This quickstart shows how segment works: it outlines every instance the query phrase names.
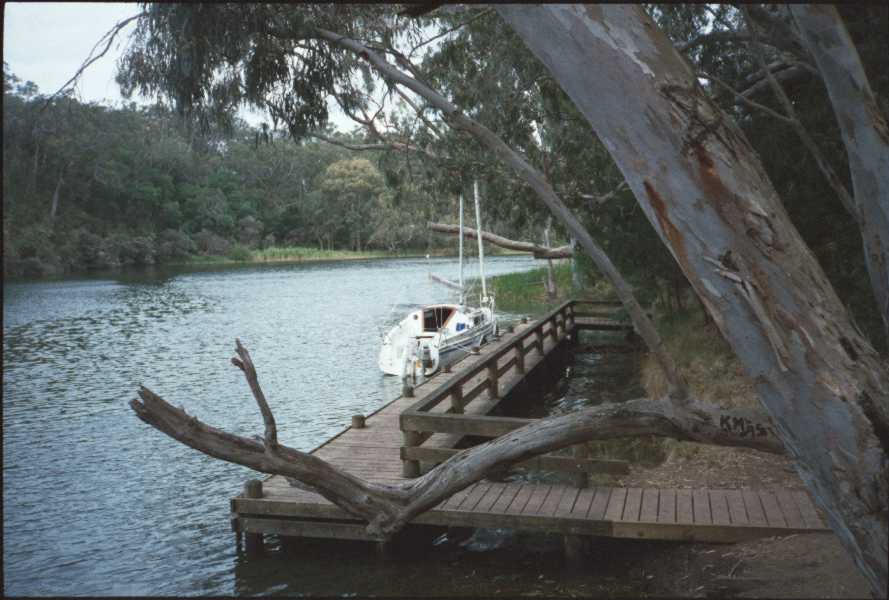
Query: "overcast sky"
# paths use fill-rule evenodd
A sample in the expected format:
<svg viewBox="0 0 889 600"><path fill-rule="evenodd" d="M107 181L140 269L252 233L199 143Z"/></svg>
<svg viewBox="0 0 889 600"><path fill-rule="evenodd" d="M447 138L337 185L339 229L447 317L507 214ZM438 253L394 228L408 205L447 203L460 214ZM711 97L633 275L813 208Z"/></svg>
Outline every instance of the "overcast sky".
<svg viewBox="0 0 889 600"><path fill-rule="evenodd" d="M30 80L37 84L42 93L53 93L73 75L86 58L97 41L118 22L139 12L140 6L132 3L101 3L5 2L3 48L4 60L14 74L24 81ZM101 59L91 65L83 75L77 88L80 99L108 104L118 103L122 98L114 80L116 63L135 24L131 23L119 34L108 53ZM354 124L331 106L332 121L342 130L350 130ZM242 117L254 125L263 120L261 116L242 113Z"/></svg>

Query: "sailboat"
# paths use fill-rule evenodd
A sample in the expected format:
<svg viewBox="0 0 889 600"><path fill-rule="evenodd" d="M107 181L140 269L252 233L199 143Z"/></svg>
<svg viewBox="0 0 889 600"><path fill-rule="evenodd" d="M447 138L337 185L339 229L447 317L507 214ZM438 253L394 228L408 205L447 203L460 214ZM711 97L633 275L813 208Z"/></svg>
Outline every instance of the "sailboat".
<svg viewBox="0 0 889 600"><path fill-rule="evenodd" d="M455 286L460 290L459 302L455 304L430 304L409 313L383 337L383 342L379 355L378 364L383 373L403 377L422 374L425 378L435 373L441 365L450 363L474 346L481 345L496 335L497 327L493 296L488 296L484 271L484 254L477 182L474 182L474 192L481 285L481 294L478 307L467 306L463 274L463 199L461 194L459 209L459 283Z"/></svg>

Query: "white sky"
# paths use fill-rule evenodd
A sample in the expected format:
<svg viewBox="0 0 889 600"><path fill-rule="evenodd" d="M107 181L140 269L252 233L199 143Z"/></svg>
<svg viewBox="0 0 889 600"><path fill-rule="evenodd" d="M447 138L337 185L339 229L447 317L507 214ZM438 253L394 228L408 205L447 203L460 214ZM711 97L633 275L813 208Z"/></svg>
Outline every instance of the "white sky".
<svg viewBox="0 0 889 600"><path fill-rule="evenodd" d="M118 22L139 12L140 6L134 3L60 2L7 2L4 7L3 56L11 71L23 81L30 80L37 84L41 93L52 94L73 75L86 58L97 41ZM116 38L109 52L85 71L77 87L78 97L83 101L96 101L105 104L116 104L123 99L114 80L117 61L135 24L127 26ZM331 120L340 130L349 131L355 124L339 112L337 107L331 106ZM242 112L241 117L255 125L263 120L263 116Z"/></svg>

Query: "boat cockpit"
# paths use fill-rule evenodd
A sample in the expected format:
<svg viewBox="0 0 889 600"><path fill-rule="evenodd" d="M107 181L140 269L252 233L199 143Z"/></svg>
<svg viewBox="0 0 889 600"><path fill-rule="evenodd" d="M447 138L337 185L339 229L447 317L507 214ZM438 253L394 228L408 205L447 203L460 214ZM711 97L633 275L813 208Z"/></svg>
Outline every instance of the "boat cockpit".
<svg viewBox="0 0 889 600"><path fill-rule="evenodd" d="M423 309L423 314L424 332L436 332L443 328L447 322L456 311L456 307L450 306L434 306Z"/></svg>

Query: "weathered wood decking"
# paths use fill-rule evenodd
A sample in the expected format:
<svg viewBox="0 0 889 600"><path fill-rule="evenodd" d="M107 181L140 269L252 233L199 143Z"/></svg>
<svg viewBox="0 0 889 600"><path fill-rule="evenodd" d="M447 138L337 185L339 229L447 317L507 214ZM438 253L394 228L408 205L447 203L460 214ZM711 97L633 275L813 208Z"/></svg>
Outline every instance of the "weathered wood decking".
<svg viewBox="0 0 889 600"><path fill-rule="evenodd" d="M469 487L413 520L414 524L467 527L509 528L578 535L719 542L731 542L760 537L825 530L825 526L806 493L801 491L766 492L747 490L628 488L594 487L579 489L572 486L520 483L501 483L482 481ZM265 482L263 499L236 498L232 502L242 531L297 536L369 540L364 524L319 495L291 487L279 477Z"/></svg>
<svg viewBox="0 0 889 600"><path fill-rule="evenodd" d="M499 527L580 535L725 542L774 535L827 529L806 492L698 489L616 488L480 481L414 519L411 524L465 527ZM518 325L513 332L465 357L451 372L441 372L414 389L414 397L400 397L365 418L364 428L348 427L311 453L362 478L378 482L397 482L420 473L422 465L439 463L458 451L455 443L465 435L495 437L530 422L526 419L489 416L489 412L579 328L615 330L631 329L628 324L573 310L576 304L570 301L535 323ZM233 528L242 533L351 539L370 539L365 533L365 524L319 495L290 486L282 477L274 476L263 481L262 498L235 497L231 503ZM537 469L575 472L583 486L583 473L595 472L626 473L626 462L592 459L578 452L573 457L544 455L524 464Z"/></svg>

